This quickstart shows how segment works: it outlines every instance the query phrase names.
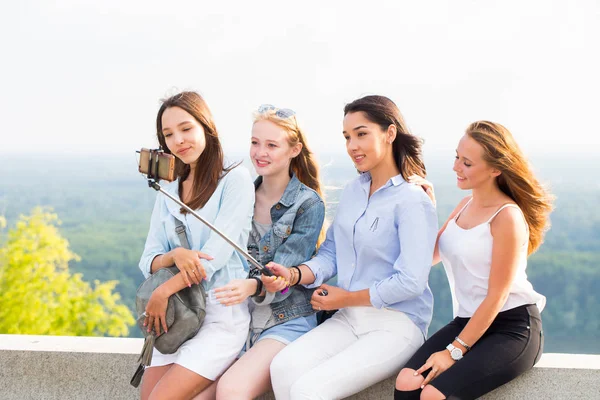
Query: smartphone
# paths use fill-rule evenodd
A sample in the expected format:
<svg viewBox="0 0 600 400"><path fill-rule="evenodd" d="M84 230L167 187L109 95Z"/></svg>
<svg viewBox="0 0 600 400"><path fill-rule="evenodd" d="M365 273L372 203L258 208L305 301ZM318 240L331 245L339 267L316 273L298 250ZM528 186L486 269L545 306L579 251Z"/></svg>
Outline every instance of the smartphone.
<svg viewBox="0 0 600 400"><path fill-rule="evenodd" d="M160 150L153 150L142 148L140 152L139 167L139 172L148 175L149 178L153 178L159 180L165 180L171 182L175 180L175 157Z"/></svg>

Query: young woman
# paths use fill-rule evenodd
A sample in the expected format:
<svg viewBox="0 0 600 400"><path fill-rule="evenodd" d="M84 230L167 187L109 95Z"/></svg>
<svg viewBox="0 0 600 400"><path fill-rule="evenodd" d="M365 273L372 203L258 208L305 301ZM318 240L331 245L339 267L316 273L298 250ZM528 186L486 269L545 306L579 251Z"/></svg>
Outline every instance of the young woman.
<svg viewBox="0 0 600 400"><path fill-rule="evenodd" d="M396 373L423 342L432 316L432 294L427 284L437 230L437 220L435 210L430 200L421 188L404 181L413 174L425 176L425 168L421 158L421 141L409 132L397 106L388 98L381 96L367 96L348 104L344 111L343 133L347 151L361 175L346 186L341 196L336 216L316 257L291 268L271 263L270 269L294 286L299 284L317 288L310 302L316 310L339 310L334 316L281 351L271 363L272 385L277 399L329 399L346 397ZM281 290L286 283L265 277L265 285L269 291ZM323 283L337 274L337 288Z"/></svg>
<svg viewBox="0 0 600 400"><path fill-rule="evenodd" d="M157 136L162 149L176 156L176 172L178 179L173 183L164 185L164 189L180 199L238 244L246 245L250 229L254 199L252 180L247 170L241 167L225 167L219 137L209 109L201 96L193 92L183 92L164 101L157 114ZM181 272L155 290L147 304L145 326L158 332L161 324L166 331L165 313L169 296L192 284L203 284L207 291L226 284L232 280L245 277L244 261L232 247L202 223L163 195L158 194L152 215L148 236L139 267L146 277L161 268L176 265ZM250 318L247 303L241 303L227 308L207 300L205 320L198 334L183 344L176 353L166 355L154 350L151 367L144 374L141 392L142 399L191 398L214 382L236 358L246 339ZM175 218L184 224L191 250L182 248L175 229Z"/></svg>
<svg viewBox="0 0 600 400"><path fill-rule="evenodd" d="M486 121L479 121L470 125L459 143L453 168L457 175L457 184L460 189L473 191L471 195L459 203L439 232L433 263L443 262L452 291L455 319L427 340L406 365L397 378L395 399L474 399L513 379L533 367L542 354L543 342L540 313L545 304L545 297L535 292L526 275L527 256L536 250L541 243L551 209L551 198L538 182L509 131L502 125ZM433 198L432 184L419 177L413 177L412 181L423 186Z"/></svg>
<svg viewBox="0 0 600 400"><path fill-rule="evenodd" d="M273 261L286 266L296 265L314 255L322 230L325 212L317 163L308 147L303 133L292 110L263 105L255 115L252 131L250 157L259 177L255 182L256 196L252 229L248 245L249 253L263 265ZM269 368L273 357L287 345L316 326L316 318L310 302L312 291L302 287L291 288L286 294L264 293L259 271L252 271L250 279L232 281L227 285L215 290L217 298L226 306L238 304L253 295L251 327L244 354L221 378L216 386L199 395L196 399L214 398L216 389L216 399L253 399L272 389Z"/></svg>

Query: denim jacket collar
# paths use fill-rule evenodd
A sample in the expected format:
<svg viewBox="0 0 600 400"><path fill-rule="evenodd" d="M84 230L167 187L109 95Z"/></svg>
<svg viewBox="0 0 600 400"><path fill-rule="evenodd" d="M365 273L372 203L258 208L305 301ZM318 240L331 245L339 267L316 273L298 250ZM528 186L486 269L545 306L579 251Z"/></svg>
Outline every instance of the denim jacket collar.
<svg viewBox="0 0 600 400"><path fill-rule="evenodd" d="M297 177L295 173L293 173L291 179L286 188L279 202L281 204L286 207L291 207L297 200L300 189L302 184ZM255 187L255 191L262 184L263 178L262 176L258 176L254 183Z"/></svg>

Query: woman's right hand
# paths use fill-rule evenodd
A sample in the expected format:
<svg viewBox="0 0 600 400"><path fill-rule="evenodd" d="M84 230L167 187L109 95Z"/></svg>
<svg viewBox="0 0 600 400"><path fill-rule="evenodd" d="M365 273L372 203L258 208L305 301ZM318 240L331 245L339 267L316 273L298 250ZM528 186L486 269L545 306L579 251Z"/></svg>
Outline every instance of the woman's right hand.
<svg viewBox="0 0 600 400"><path fill-rule="evenodd" d="M206 273L204 268L201 263L200 259L212 260L213 257L199 251L187 249L180 247L172 250L172 258L174 263L180 271L183 278L188 287L191 287L191 283L200 284L202 280L206 278Z"/></svg>
<svg viewBox="0 0 600 400"><path fill-rule="evenodd" d="M434 206L436 205L436 201L435 197L433 184L422 177L418 175L413 175L408 178L408 182L411 183L421 186L431 200Z"/></svg>
<svg viewBox="0 0 600 400"><path fill-rule="evenodd" d="M290 271L285 267L274 262L270 262L265 266L275 275L273 276L260 275L265 289L269 292L275 293L283 290L288 287L291 277Z"/></svg>

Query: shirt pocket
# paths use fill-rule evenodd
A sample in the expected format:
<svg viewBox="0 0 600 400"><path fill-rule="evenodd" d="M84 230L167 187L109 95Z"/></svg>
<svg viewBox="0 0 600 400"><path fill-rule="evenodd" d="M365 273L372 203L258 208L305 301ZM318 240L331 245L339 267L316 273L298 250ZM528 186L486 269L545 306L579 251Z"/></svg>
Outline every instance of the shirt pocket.
<svg viewBox="0 0 600 400"><path fill-rule="evenodd" d="M274 249L283 244L290 235L292 231L293 227L292 221L287 221L282 218L273 225L273 241Z"/></svg>

